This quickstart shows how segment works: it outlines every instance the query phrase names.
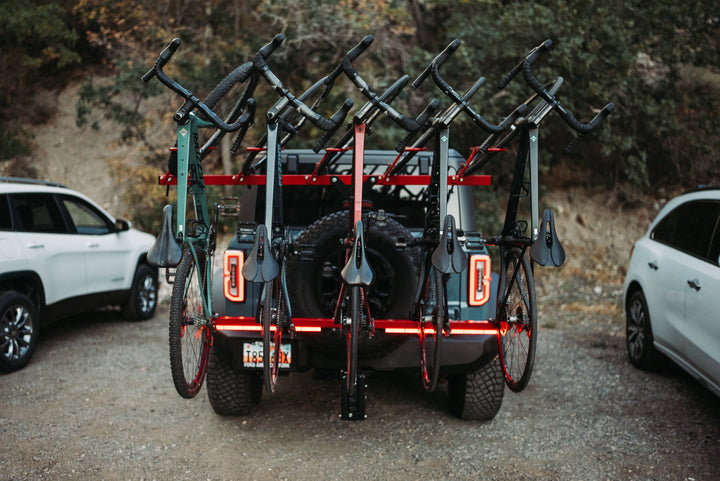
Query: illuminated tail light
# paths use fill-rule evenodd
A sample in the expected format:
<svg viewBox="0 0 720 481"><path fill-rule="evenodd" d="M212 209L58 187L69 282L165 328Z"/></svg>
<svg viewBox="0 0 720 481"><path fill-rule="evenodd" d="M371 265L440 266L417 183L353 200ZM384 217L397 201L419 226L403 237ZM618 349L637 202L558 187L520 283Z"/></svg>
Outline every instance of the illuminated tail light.
<svg viewBox="0 0 720 481"><path fill-rule="evenodd" d="M484 254L470 255L469 268L469 287L468 304L471 306L480 306L486 303L490 298L491 274L491 261L489 256Z"/></svg>
<svg viewBox="0 0 720 481"><path fill-rule="evenodd" d="M224 295L228 300L236 302L244 302L245 290L245 282L242 276L241 271L244 261L244 252L240 251L229 250L224 253L223 285L224 287Z"/></svg>

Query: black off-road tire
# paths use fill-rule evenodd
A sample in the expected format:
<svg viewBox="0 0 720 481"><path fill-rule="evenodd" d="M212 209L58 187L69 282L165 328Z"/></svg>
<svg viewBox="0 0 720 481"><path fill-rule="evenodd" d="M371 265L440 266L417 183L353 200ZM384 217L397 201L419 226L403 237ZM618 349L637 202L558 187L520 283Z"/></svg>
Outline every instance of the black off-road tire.
<svg viewBox="0 0 720 481"><path fill-rule="evenodd" d="M339 211L323 217L306 228L296 240L296 250L309 250L308 246L312 246L313 256L295 255L289 256L287 264L288 286L294 317L332 318L342 282L339 274L345 263L345 249L339 240L347 236L349 211ZM397 250L396 243L400 240L411 240L411 232L394 219L388 218L383 227L372 221L367 229L366 255L375 275L374 283L366 291L372 316L376 319L407 319L413 304L418 277L419 249ZM364 359L381 357L396 348L404 340L402 336L395 336L382 339L377 336L370 340L364 335L360 335L358 350L358 359ZM341 356L345 354L345 341L337 333L323 332L308 341L329 356ZM368 225L364 215L363 224Z"/></svg>
<svg viewBox="0 0 720 481"><path fill-rule="evenodd" d="M335 303L341 285L340 272L344 265L345 251L339 240L347 236L349 211L340 211L328 215L311 224L297 239L296 244L301 250L303 245L312 245L314 254L312 260L296 255L288 259L288 281L294 314L299 317L332 317ZM371 221L367 230L366 254L375 274L375 281L368 291L368 299L373 318L406 318L412 306L417 281L418 249L397 250L396 244L398 240L410 240L412 236L409 230L393 219L389 217L382 227ZM363 218L363 224L368 225L367 219Z"/></svg>
<svg viewBox="0 0 720 481"><path fill-rule="evenodd" d="M455 374L448 377L448 393L450 409L458 418L466 420L489 421L495 418L501 407L504 395L505 381L503 369L497 356L493 360L476 371L460 374Z"/></svg>
<svg viewBox="0 0 720 481"><path fill-rule="evenodd" d="M206 378L206 384L209 401L214 411L219 415L232 416L246 415L250 413L254 405L260 402L263 389L263 382L258 372L248 371L237 371L219 355L216 349L212 347L209 357Z"/></svg>
<svg viewBox="0 0 720 481"><path fill-rule="evenodd" d="M17 291L0 292L0 371L9 372L21 369L27 365L36 347L39 336L39 318L34 304L28 297Z"/></svg>

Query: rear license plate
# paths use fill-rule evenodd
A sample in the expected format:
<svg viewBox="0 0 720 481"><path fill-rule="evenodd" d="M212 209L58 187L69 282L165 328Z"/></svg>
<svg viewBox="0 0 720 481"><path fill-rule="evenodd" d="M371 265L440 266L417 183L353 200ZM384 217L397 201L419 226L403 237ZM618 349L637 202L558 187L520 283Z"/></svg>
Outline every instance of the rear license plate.
<svg viewBox="0 0 720 481"><path fill-rule="evenodd" d="M243 343L243 366L247 368L263 368L263 343L259 341L256 342L248 343L249 342ZM283 369L289 369L291 364L291 344L281 344L281 351L279 357L279 367ZM274 346L271 346L271 355L274 355Z"/></svg>

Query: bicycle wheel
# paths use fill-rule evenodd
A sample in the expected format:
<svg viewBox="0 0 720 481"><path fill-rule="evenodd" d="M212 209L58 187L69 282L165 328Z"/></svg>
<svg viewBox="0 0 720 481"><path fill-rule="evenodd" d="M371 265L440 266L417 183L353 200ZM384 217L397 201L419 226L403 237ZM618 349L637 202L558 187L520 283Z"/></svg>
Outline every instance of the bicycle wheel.
<svg viewBox="0 0 720 481"><path fill-rule="evenodd" d="M260 316L263 335L263 378L266 391L270 393L274 392L276 387L279 373L280 356L283 326L281 321L283 300L281 295L281 291L278 287L277 278L265 283L263 288L262 303L260 310Z"/></svg>
<svg viewBox="0 0 720 481"><path fill-rule="evenodd" d="M426 277L420 302L419 317L421 376L424 388L429 391L434 391L438 382L440 367L440 349L443 336L443 325L446 317L445 294L445 285L442 279L442 274L430 266Z"/></svg>
<svg viewBox="0 0 720 481"><path fill-rule="evenodd" d="M349 301L350 303L350 324L345 326L346 344L346 371L347 375L346 380L347 393L351 398L355 395L358 384L358 359L359 329L360 321L363 311L363 307L362 286L351 286Z"/></svg>
<svg viewBox="0 0 720 481"><path fill-rule="evenodd" d="M169 342L171 373L175 387L179 395L185 398L192 398L199 392L205 375L211 340L209 317L204 310L202 297L207 285L206 270L207 262L203 252L196 251L197 261L190 250L186 249L176 273L171 300L169 326Z"/></svg>
<svg viewBox="0 0 720 481"><path fill-rule="evenodd" d="M520 392L526 387L529 381L533 367L537 334L537 312L534 280L528 257L518 249L511 249L503 253L500 287L498 298L496 323L498 328L498 338L501 363L504 371L506 383L513 392Z"/></svg>
<svg viewBox="0 0 720 481"><path fill-rule="evenodd" d="M247 102L254 90L257 82L252 62L248 62L239 66L224 78L210 93L203 102L228 124L236 121L246 108ZM211 148L217 146L226 133L220 129L206 128L198 130L198 144L201 161L211 152ZM170 155L168 166L169 170L173 175L177 175L177 153L173 151ZM205 115L200 112L199 117L205 120Z"/></svg>
<svg viewBox="0 0 720 481"><path fill-rule="evenodd" d="M252 95L257 83L257 78L254 74L254 68L252 62L248 62L239 66L224 78L211 92L203 102L227 123L234 123L245 110L249 99ZM219 129L214 130L210 129L201 129L199 142L202 159L209 153L209 148L216 145L226 133ZM205 117L201 112L200 115L201 119Z"/></svg>

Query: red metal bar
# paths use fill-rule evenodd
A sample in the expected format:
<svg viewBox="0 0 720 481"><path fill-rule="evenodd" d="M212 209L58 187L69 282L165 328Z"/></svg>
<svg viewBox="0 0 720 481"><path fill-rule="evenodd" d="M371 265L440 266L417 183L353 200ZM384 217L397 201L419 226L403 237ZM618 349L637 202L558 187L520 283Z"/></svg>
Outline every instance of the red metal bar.
<svg viewBox="0 0 720 481"><path fill-rule="evenodd" d="M316 185L325 186L340 182L345 185L351 185L351 175L347 174L337 175L326 174L316 176L296 174L284 174L282 178L283 185L288 186ZM229 175L204 175L204 185L265 185L265 175L256 174L250 175L233 174ZM376 185L414 185L427 186L430 181L430 175L394 175L386 178L382 175L363 175L363 182L367 182L372 179ZM477 175L463 176L448 176L448 185L491 186L491 175ZM159 186L176 185L177 179L170 172L158 177Z"/></svg>
<svg viewBox="0 0 720 481"><path fill-rule="evenodd" d="M474 321L450 321L451 335L497 335L497 327L491 321ZM225 331L261 332L262 326L252 317L234 317L224 316L216 318L216 330ZM375 319L373 323L376 330L381 329L390 334L406 334L419 335L418 324L414 321L407 319ZM294 317L293 323L297 332L319 332L323 328L340 328L331 318L298 318Z"/></svg>

